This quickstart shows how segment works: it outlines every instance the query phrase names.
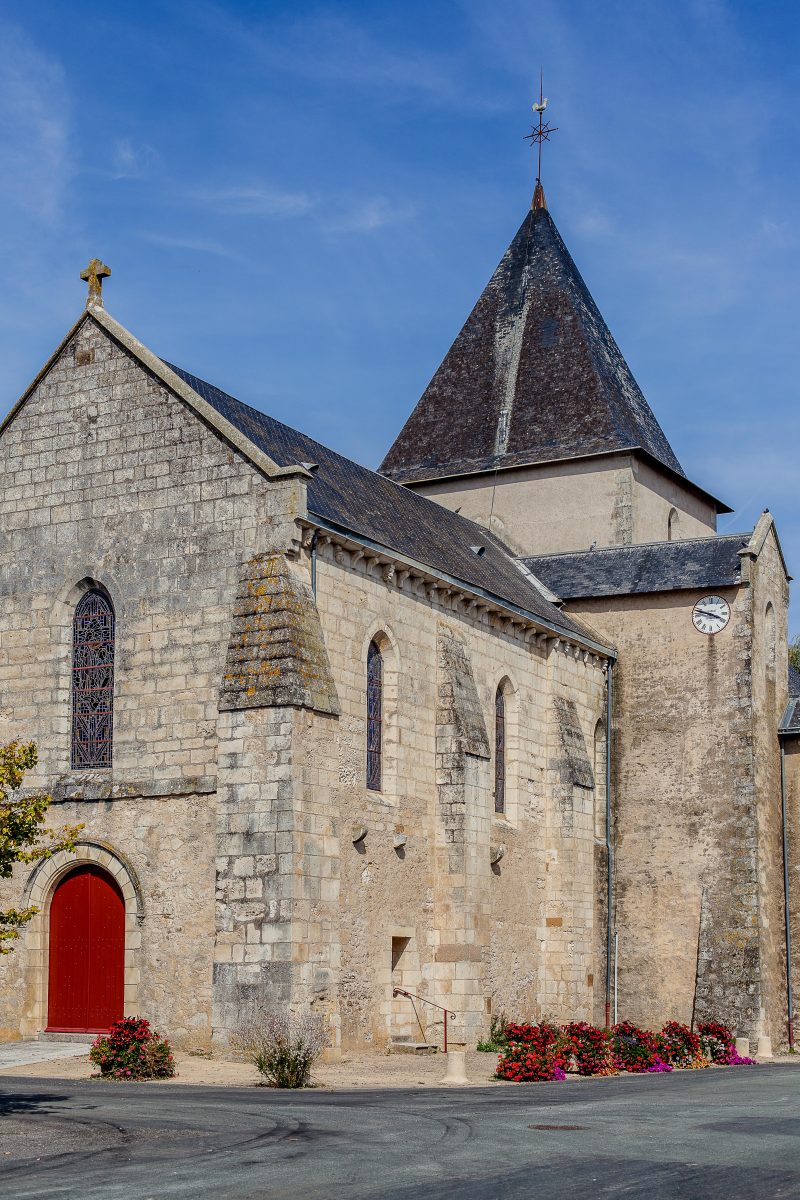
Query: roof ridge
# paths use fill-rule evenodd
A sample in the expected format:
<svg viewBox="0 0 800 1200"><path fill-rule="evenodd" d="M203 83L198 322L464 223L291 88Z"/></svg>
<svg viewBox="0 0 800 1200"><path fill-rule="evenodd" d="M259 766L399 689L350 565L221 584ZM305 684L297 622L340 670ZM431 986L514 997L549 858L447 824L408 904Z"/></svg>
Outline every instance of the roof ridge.
<svg viewBox="0 0 800 1200"><path fill-rule="evenodd" d="M594 646L592 637L575 618L561 612L522 571L516 555L495 533L335 451L322 443L185 370L160 360L190 389L285 469L309 456L316 458L318 469L307 474L307 511L311 520L410 560L473 591L478 591L550 629ZM483 554L475 551L476 544L484 548Z"/></svg>
<svg viewBox="0 0 800 1200"><path fill-rule="evenodd" d="M678 547L687 543L708 542L718 543L723 541L744 539L752 537L752 531L744 531L740 533L722 534L713 534L701 537L679 538L671 541L666 539L612 546L607 546L557 552L551 554L529 555L523 555L517 556L523 559L562 557L591 554L598 555L606 552L633 551L638 549L656 546L673 546Z"/></svg>

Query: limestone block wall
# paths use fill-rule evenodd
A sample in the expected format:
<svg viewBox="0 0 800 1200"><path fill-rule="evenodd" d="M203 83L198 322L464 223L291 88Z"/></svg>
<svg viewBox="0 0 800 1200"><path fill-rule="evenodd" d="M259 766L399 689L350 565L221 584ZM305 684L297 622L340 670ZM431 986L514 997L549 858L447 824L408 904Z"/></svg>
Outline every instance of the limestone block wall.
<svg viewBox="0 0 800 1200"><path fill-rule="evenodd" d="M692 490L634 456L618 455L542 464L504 470L494 475L481 475L416 484L414 489L488 528L491 515L491 528L520 554L545 554L588 549L593 542L606 546L667 539L668 519L673 507L678 514L674 537L706 536L716 530L716 509Z"/></svg>
<svg viewBox="0 0 800 1200"><path fill-rule="evenodd" d="M764 966L769 955L780 965L777 947L767 945L763 928L776 929L777 869L774 814L778 813L776 720L766 693L761 624L754 625L754 614L767 604L767 592L784 611L778 619L778 640L785 635L785 594L777 565L768 550L752 584L721 591L732 607L729 625L713 638L697 633L691 622L691 608L703 593L699 591L582 601L569 607L617 645L620 657L615 669L614 787L615 923L620 938L619 1015L653 1027L670 1018L686 1021L717 1016L747 1036L776 1032L779 1009L773 967Z"/></svg>
<svg viewBox="0 0 800 1200"><path fill-rule="evenodd" d="M317 562L317 603L341 709L339 721L326 724L324 734L335 746L336 777L330 789L340 852L339 930L341 953L339 981L343 1046L382 1045L409 1010L391 996L392 982L454 1008L473 1032L488 1025L492 1010L532 1016L544 1012L591 1015L593 962L593 800L570 788L566 800L553 784L562 777L564 755L552 704L553 691L573 699L587 746L603 708L605 682L599 661L586 661L554 643L542 645L504 629L499 622L468 612L444 592L412 591L374 561L321 542ZM381 792L365 788L366 654L371 639L379 638L384 662L384 768ZM471 675L490 756L475 729L446 715L453 694L452 657L443 646L458 646L457 657ZM497 686L507 683L507 813L495 816L493 798L494 701ZM441 1037L440 1015L423 1010L424 1033L433 1040ZM492 867L492 847L505 846L505 855Z"/></svg>
<svg viewBox="0 0 800 1200"><path fill-rule="evenodd" d="M790 907L790 923L792 946L792 983L795 1013L800 1003L800 738L790 738L785 741L785 762L789 885ZM800 1034L800 1025L796 1019L794 1025L795 1035Z"/></svg>
<svg viewBox="0 0 800 1200"><path fill-rule="evenodd" d="M85 823L84 838L102 842L135 865L145 900L140 946L131 967L143 981L139 1010L178 1039L194 1043L209 1036L213 937L214 837L218 747L218 703L235 597L245 562L275 545L289 546L302 495L294 482L267 480L91 319L80 327L0 438L0 742L16 738L37 742L40 767L28 782L57 796L53 816ZM85 589L96 583L106 589L114 605L116 624L113 768L94 781L70 770L70 678L74 605ZM0 959L0 1026L15 1029L21 985L26 996L25 1020L45 1020L42 977L29 973L30 956L25 952ZM26 879L23 871L2 892L3 901L16 902Z"/></svg>
<svg viewBox="0 0 800 1200"><path fill-rule="evenodd" d="M209 872L215 849L215 797L213 793L63 801L50 807L51 824L82 822L85 826L75 855L59 854L54 873L49 861L36 868L18 866L12 879L4 882L1 905L29 898L40 910L12 951L0 961L0 1038L34 1037L47 1023L47 970L49 907L56 884L73 865L94 861L116 877L126 901L125 1012L143 1014L179 1046L207 1049L211 1043L211 1005L214 938L214 908Z"/></svg>
<svg viewBox="0 0 800 1200"><path fill-rule="evenodd" d="M772 526L757 557L751 560L748 571L750 584L753 636L751 673L755 802L758 822L758 870L760 954L763 985L761 1031L771 1037L776 1046L787 1041L785 923L780 787L780 749L776 731L788 699L787 660L789 583Z"/></svg>

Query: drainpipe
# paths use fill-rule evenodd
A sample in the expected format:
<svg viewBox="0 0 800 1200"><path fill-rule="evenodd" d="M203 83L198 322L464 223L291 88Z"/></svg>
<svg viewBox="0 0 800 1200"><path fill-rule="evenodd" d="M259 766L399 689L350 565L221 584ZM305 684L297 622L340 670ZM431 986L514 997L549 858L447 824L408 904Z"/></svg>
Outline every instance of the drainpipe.
<svg viewBox="0 0 800 1200"><path fill-rule="evenodd" d="M319 535L318 530L314 530L310 544L311 568L311 582L312 594L316 600L317 586L316 582L317 570L317 544Z"/></svg>
<svg viewBox="0 0 800 1200"><path fill-rule="evenodd" d="M782 837L785 921L785 936L788 1038L790 1050L794 1051L793 1011L792 962L788 858L787 816L785 765L785 738L779 733Z"/></svg>
<svg viewBox="0 0 800 1200"><path fill-rule="evenodd" d="M613 662L609 658L607 670L606 705L606 785L605 789L606 811L607 893L607 927L606 950L607 966L606 975L605 1026L610 1027L613 935L612 879L613 875L612 819L611 772L613 705Z"/></svg>

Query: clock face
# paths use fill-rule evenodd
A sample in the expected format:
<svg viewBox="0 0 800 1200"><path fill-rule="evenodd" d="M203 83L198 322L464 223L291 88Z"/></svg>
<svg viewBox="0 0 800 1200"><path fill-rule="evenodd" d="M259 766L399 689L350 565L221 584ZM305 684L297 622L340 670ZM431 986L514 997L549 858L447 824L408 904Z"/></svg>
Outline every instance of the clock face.
<svg viewBox="0 0 800 1200"><path fill-rule="evenodd" d="M712 595L703 598L696 603L692 611L692 621L697 630L705 634L715 634L721 631L727 624L730 618L730 609L728 603L721 597Z"/></svg>

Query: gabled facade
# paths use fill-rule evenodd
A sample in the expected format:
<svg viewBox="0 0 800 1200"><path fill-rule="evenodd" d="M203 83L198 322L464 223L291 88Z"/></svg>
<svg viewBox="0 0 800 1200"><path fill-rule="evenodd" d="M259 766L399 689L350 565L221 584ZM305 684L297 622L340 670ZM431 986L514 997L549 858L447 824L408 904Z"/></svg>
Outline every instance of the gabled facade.
<svg viewBox="0 0 800 1200"><path fill-rule="evenodd" d="M3 883L2 900L40 908L12 955L0 959L0 1026L5 1037L98 1028L123 1011L144 1013L186 1047L225 1042L244 1010L255 1003L309 1006L328 1015L334 1048L420 1038L412 1006L394 985L457 1012L462 1036L476 1037L494 1010L558 1009L593 1016L605 970L595 960L593 736L605 702L605 666L614 651L559 608L495 537L160 361L96 304L79 321L0 430L0 741L35 740L40 764L27 784L53 794L52 821L83 824L76 856L61 854ZM436 1008L430 1008L424 1036L441 1041ZM94 936L91 912L101 913L109 936Z"/></svg>

